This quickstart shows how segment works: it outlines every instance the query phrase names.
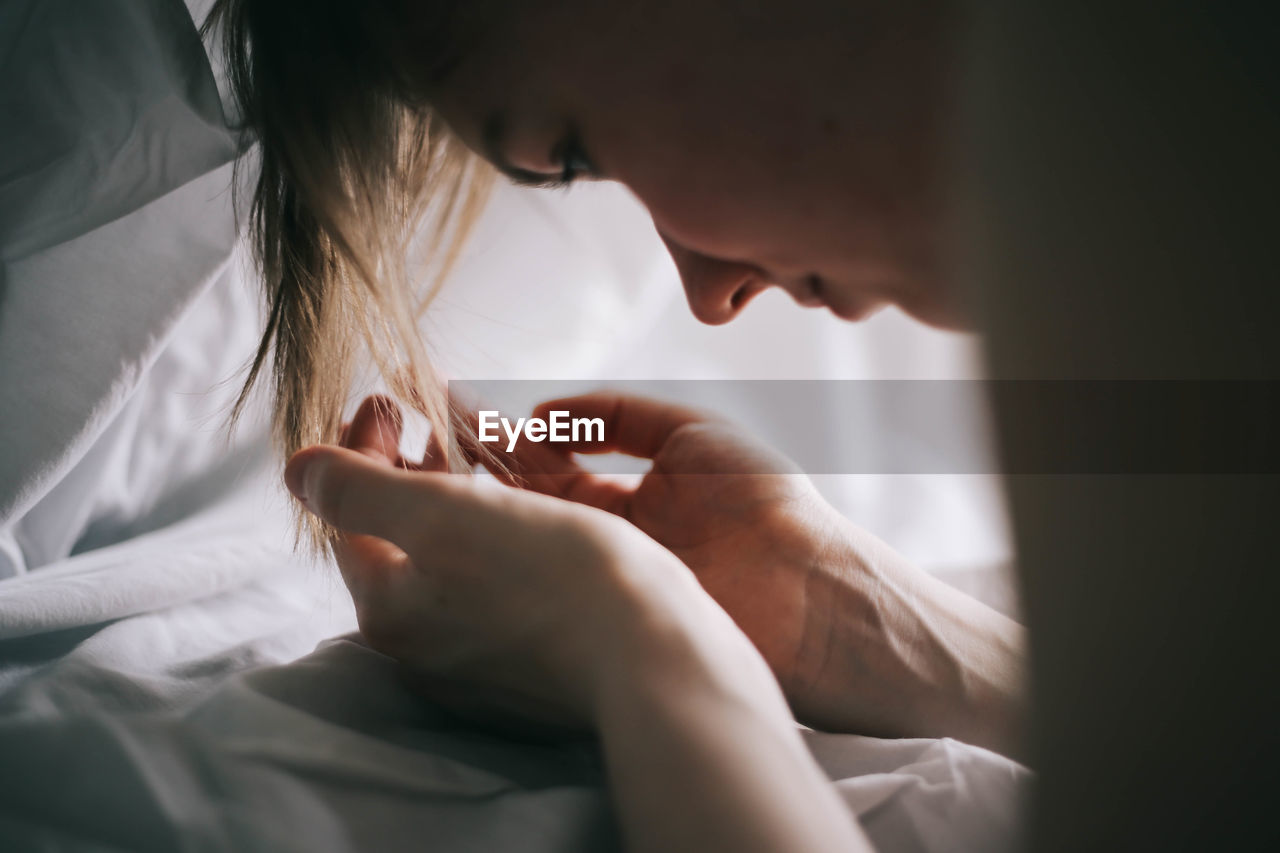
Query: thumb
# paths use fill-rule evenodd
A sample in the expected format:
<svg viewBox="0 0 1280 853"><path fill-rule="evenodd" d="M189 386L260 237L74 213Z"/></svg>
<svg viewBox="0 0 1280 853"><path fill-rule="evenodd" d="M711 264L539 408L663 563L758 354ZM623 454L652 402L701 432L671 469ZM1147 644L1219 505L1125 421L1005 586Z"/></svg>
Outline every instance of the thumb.
<svg viewBox="0 0 1280 853"><path fill-rule="evenodd" d="M286 464L284 476L286 486L308 511L342 531L375 536L392 542L407 550L438 520L446 501L441 493L449 485L442 481L452 475L414 473L393 467L354 450L325 445L318 445L298 451Z"/></svg>

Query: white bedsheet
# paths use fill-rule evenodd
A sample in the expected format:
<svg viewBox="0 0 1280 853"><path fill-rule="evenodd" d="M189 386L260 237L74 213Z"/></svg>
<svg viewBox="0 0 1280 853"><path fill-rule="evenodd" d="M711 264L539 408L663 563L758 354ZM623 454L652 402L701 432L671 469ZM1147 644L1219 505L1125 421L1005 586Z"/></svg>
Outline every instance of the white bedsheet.
<svg viewBox="0 0 1280 853"><path fill-rule="evenodd" d="M618 846L598 755L589 744L555 746L514 741L471 727L434 709L406 690L396 664L344 635L355 627L350 605L331 569L295 555L282 531L286 514L272 479L246 483L240 492L173 527L63 561L0 586L0 757L0 850L201 850L378 851L607 850ZM1027 771L989 752L942 739L896 741L807 733L810 747L881 850L1005 850L1014 843L1016 805Z"/></svg>
<svg viewBox="0 0 1280 853"><path fill-rule="evenodd" d="M609 850L619 846L598 755L589 744L554 745L522 743L464 725L408 692L396 664L351 639L355 616L333 568L293 550L286 500L266 448L249 442L235 461L243 473L229 485L206 493L206 505L165 526L58 560L0 585L0 850L384 851ZM806 732L809 745L881 851L1001 851L1015 846L1017 806L1029 774L1015 763L977 748L945 740L882 740Z"/></svg>

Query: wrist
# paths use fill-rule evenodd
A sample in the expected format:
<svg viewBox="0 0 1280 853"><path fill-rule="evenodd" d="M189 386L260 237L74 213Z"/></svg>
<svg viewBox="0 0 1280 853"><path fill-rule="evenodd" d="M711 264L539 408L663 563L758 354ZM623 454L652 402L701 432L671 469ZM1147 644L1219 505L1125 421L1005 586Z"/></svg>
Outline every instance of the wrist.
<svg viewBox="0 0 1280 853"><path fill-rule="evenodd" d="M850 524L847 533L827 549L815 571L815 599L825 602L806 626L805 661L797 668L805 679L796 715L817 728L887 736L949 736L1009 754L1016 753L1023 709L1024 632L1022 626L909 564L885 544Z"/></svg>
<svg viewBox="0 0 1280 853"><path fill-rule="evenodd" d="M629 588L610 620L609 639L601 645L592 688L596 724L602 728L635 712L636 706L677 703L726 702L764 715L785 728L795 725L776 679L755 646L681 564L678 572L665 577L646 572L645 583Z"/></svg>
<svg viewBox="0 0 1280 853"><path fill-rule="evenodd" d="M1021 759L1026 697L1026 630L1015 621L933 577L923 574L923 583L930 587L922 617L938 638L935 671L941 674L931 703L924 703L916 724L922 732L934 732L997 751L1008 756Z"/></svg>
<svg viewBox="0 0 1280 853"><path fill-rule="evenodd" d="M852 849L865 839L805 746L778 685L763 658L727 615L708 598L710 609L667 611L631 636L644 639L631 646L639 654L617 662L614 677L601 680L594 714L627 845L640 849L729 849L733 850ZM684 621L681 612L700 616L694 624Z"/></svg>

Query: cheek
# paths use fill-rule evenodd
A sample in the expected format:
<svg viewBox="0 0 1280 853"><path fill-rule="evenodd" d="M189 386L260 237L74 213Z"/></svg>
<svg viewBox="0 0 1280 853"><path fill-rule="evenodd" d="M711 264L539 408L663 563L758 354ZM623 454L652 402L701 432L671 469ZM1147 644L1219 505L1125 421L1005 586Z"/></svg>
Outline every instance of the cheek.
<svg viewBox="0 0 1280 853"><path fill-rule="evenodd" d="M740 223L735 222L723 199L696 195L684 192L667 193L633 190L648 209L658 230L682 245L705 255L728 260L743 259L749 241Z"/></svg>
<svg viewBox="0 0 1280 853"><path fill-rule="evenodd" d="M623 183L647 206L658 229L685 247L716 259L749 263L780 275L805 274L830 267L848 240L850 195L829 162L795 140L807 135L789 130L768 133L757 127L745 127L731 115L701 116L697 122L688 114L670 115L675 106L644 103L645 122L638 124L630 114L627 121L597 125L595 143L606 175Z"/></svg>
<svg viewBox="0 0 1280 853"><path fill-rule="evenodd" d="M717 259L762 264L778 254L780 247L778 224L767 214L772 208L761 200L740 192L720 190L697 178L686 180L655 178L651 180L635 179L623 181L649 211L658 230L684 247Z"/></svg>

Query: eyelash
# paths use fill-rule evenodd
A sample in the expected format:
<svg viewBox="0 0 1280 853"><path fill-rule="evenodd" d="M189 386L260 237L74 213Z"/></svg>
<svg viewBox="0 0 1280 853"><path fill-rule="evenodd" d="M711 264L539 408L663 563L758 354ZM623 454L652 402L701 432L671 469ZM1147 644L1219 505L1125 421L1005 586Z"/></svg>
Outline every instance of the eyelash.
<svg viewBox="0 0 1280 853"><path fill-rule="evenodd" d="M552 162L561 164L562 174L548 182L549 186L563 188L572 184L577 177L596 175L595 167L584 150L577 130L571 129L561 141L556 144L552 152Z"/></svg>

